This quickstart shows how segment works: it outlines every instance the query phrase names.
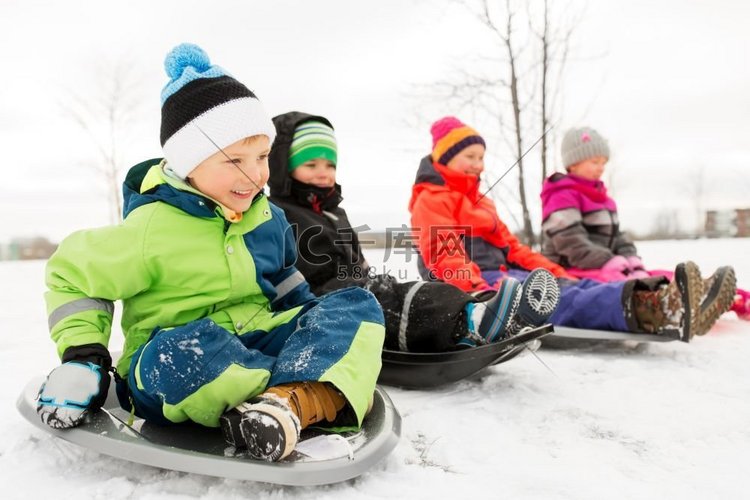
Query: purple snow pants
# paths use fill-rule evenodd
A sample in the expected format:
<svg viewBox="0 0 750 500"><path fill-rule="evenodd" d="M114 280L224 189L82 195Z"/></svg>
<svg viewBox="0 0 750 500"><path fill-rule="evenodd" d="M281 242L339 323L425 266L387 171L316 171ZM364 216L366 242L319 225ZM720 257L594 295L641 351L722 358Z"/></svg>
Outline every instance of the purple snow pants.
<svg viewBox="0 0 750 500"><path fill-rule="evenodd" d="M578 281L560 280L561 296L560 304L549 320L554 325L580 328L630 332L625 318L622 295L626 281L603 283L587 279L582 279ZM523 282L528 275L530 271L511 269L505 272L501 271L482 271L482 277L492 286L503 277L507 275L515 278Z"/></svg>

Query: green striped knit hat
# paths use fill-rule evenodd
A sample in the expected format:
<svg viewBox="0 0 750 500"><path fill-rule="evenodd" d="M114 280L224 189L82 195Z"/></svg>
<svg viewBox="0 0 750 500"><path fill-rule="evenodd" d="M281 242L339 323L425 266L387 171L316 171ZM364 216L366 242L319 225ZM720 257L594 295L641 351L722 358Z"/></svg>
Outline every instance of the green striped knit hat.
<svg viewBox="0 0 750 500"><path fill-rule="evenodd" d="M308 121L297 126L293 135L289 151L288 171L290 172L306 162L318 158L323 158L330 161L335 165L337 164L337 145L333 129L329 126L319 121Z"/></svg>

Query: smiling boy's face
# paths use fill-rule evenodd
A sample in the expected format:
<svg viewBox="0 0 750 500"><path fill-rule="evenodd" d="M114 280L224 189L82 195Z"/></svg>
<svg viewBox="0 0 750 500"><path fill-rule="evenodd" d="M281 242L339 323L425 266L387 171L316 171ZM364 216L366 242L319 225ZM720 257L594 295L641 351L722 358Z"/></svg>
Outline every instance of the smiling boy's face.
<svg viewBox="0 0 750 500"><path fill-rule="evenodd" d="M217 152L202 162L188 175L188 180L192 186L219 203L236 212L243 213L249 208L254 197L263 189L269 178L268 158L270 153L270 142L268 136L260 135L240 140Z"/></svg>

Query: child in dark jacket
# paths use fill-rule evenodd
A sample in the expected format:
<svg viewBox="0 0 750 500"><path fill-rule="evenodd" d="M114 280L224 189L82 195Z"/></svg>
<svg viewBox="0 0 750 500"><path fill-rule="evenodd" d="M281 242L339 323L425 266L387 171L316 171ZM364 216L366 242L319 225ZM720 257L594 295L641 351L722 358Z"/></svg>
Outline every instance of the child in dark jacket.
<svg viewBox="0 0 750 500"><path fill-rule="evenodd" d="M645 332L675 336L686 342L695 334L702 334L710 328L716 318L702 309L703 285L698 267L692 261L677 265L673 283L661 277L606 283L600 283L589 279L576 280L559 265L521 244L501 221L493 203L486 194L479 191L480 175L484 168L485 141L477 132L453 117L446 117L434 123L431 129L433 140L433 152L420 162L409 207L412 217L412 227L420 253L420 270L425 279L445 281L467 291L493 286L503 277L512 276L523 281L532 267L543 267L559 277L562 292L560 305L549 320L556 325L618 331Z"/></svg>
<svg viewBox="0 0 750 500"><path fill-rule="evenodd" d="M341 186L336 183L337 159L337 145L332 125L326 118L298 112L290 112L274 117L277 133L270 159L270 178L271 200L283 209L295 233L299 256L296 265L309 282L314 293L319 294L353 285L365 288L374 294L384 309L386 329L385 347L392 350L419 352L436 352L453 350L497 341L519 332L523 328L544 323L557 304L558 288L551 274L543 270L536 271L525 290L516 279L505 280L498 290L477 294L484 300L444 283L415 282L399 283L390 274L372 274L362 253L356 232L352 228L345 211L341 206ZM533 283L537 290L547 290L542 300L531 302L527 297Z"/></svg>
<svg viewBox="0 0 750 500"><path fill-rule="evenodd" d="M229 444L246 449L252 458L276 461L293 452L301 430L312 424L359 427L367 411L381 366L380 354L384 337L383 312L370 292L353 287L315 298L303 276L294 268L295 247L282 211L271 204L262 192L268 177L268 156L276 131L259 100L247 87L210 62L202 48L183 43L168 54L164 65L170 78L162 93L161 140L165 158L143 162L130 170L125 185L125 219L117 226L76 232L64 240L48 262L46 299L51 334L63 363L51 371L39 393L37 410L42 420L54 428L67 429L83 423L88 412L98 411L107 396L112 362L108 347L115 300L123 301L122 329L126 341L115 373L118 397L123 408L157 425L174 425L189 421L208 427L221 427Z"/></svg>
<svg viewBox="0 0 750 500"><path fill-rule="evenodd" d="M606 282L661 275L671 278L672 272L646 269L632 241L619 227L619 219L615 202L608 194L605 186L601 179L610 155L609 143L595 130L587 127L569 129L564 136L561 147L562 159L566 173L555 173L545 181L541 195L543 214L542 228L545 236L543 253L551 260L565 267L568 272L576 276ZM741 317L748 316L748 293L737 289L739 300L733 301L736 282L733 268L724 265L704 281L705 296L719 298L707 301L714 306L710 316L718 317L730 307Z"/></svg>

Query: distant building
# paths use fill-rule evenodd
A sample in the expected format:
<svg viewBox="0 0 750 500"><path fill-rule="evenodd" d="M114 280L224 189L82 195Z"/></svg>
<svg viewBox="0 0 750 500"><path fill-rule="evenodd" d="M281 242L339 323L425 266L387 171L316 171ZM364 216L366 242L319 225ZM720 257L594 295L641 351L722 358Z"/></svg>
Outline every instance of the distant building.
<svg viewBox="0 0 750 500"><path fill-rule="evenodd" d="M750 237L750 207L743 209L721 210L712 210L706 211L705 226L705 233L707 237Z"/></svg>
<svg viewBox="0 0 750 500"><path fill-rule="evenodd" d="M746 237L750 236L750 207L745 209L736 209L736 224L737 232L736 236Z"/></svg>
<svg viewBox="0 0 750 500"><path fill-rule="evenodd" d="M24 260L47 259L53 254L57 247L57 245L51 242L47 238L41 237L33 237L31 238L15 238L11 240L9 244L3 247L0 257L4 260Z"/></svg>

